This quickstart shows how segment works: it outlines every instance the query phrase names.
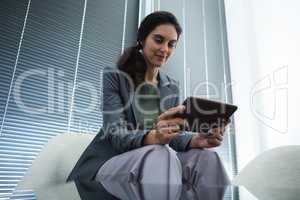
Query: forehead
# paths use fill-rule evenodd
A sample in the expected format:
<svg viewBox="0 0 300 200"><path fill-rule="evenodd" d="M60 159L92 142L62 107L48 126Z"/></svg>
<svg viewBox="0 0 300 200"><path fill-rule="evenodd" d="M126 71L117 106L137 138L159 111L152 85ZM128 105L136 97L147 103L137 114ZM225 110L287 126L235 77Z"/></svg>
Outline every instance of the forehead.
<svg viewBox="0 0 300 200"><path fill-rule="evenodd" d="M164 25L160 25L155 28L150 34L153 35L159 35L163 37L168 40L177 40L177 34L176 30L174 26L170 24L162 24Z"/></svg>

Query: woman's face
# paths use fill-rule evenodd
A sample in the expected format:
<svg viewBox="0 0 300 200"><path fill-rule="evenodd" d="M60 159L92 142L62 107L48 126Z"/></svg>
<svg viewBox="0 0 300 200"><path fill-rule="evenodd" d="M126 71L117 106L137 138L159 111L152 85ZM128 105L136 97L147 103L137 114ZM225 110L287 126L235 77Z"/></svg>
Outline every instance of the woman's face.
<svg viewBox="0 0 300 200"><path fill-rule="evenodd" d="M177 41L177 34L176 30L174 26L170 24L163 24L165 25L160 25L155 28L146 38L144 42L142 43L143 47L143 54L145 59L148 66L155 67L159 67L164 64L165 64L168 59L172 54L175 49Z"/></svg>

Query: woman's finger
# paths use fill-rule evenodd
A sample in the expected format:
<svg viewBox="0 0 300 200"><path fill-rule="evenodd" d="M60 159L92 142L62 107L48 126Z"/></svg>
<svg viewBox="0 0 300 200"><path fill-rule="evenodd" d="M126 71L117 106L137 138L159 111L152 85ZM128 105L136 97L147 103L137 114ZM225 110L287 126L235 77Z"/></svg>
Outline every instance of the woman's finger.
<svg viewBox="0 0 300 200"><path fill-rule="evenodd" d="M220 141L216 138L208 138L208 143L213 146L220 146L221 145L221 141Z"/></svg>
<svg viewBox="0 0 300 200"><path fill-rule="evenodd" d="M222 142L223 140L223 136L219 134L215 136L215 138Z"/></svg>
<svg viewBox="0 0 300 200"><path fill-rule="evenodd" d="M210 136L214 136L213 137L217 135L222 135L223 136L225 131L225 127L216 127L218 128L214 128L209 131L211 134Z"/></svg>
<svg viewBox="0 0 300 200"><path fill-rule="evenodd" d="M186 120L181 118L175 118L171 119L163 120L168 126L175 125L184 126L186 124Z"/></svg>
<svg viewBox="0 0 300 200"><path fill-rule="evenodd" d="M185 109L185 106L184 105L180 105L175 107L169 109L169 110L166 111L161 114L160 115L158 118L160 120L167 119L173 117L174 117L174 115L178 113L182 113Z"/></svg>
<svg viewBox="0 0 300 200"><path fill-rule="evenodd" d="M165 137L168 141L169 142L173 139L174 139L179 136L180 133L179 132L175 132L173 133L172 133L165 135Z"/></svg>
<svg viewBox="0 0 300 200"><path fill-rule="evenodd" d="M181 127L185 127L187 123L185 119L177 118L173 118L175 119L162 120L158 121L156 125L156 127L162 128L163 127L175 126L180 128Z"/></svg>
<svg viewBox="0 0 300 200"><path fill-rule="evenodd" d="M180 130L178 126L170 126L166 127L161 127L158 131L160 132L158 133L165 134L171 134L176 132L180 132L178 131Z"/></svg>
<svg viewBox="0 0 300 200"><path fill-rule="evenodd" d="M223 141L223 137L224 138L222 133L218 132L213 134L212 134L206 137L207 139L214 140L215 139L221 142Z"/></svg>
<svg viewBox="0 0 300 200"><path fill-rule="evenodd" d="M176 125L171 125L167 128L169 128L169 132L174 133L175 132L179 132L180 130L180 126L175 124Z"/></svg>
<svg viewBox="0 0 300 200"><path fill-rule="evenodd" d="M165 128L161 128L158 133L158 137L161 144L165 144L169 143L172 139L176 138L181 133L177 132L173 132L169 130L171 129Z"/></svg>

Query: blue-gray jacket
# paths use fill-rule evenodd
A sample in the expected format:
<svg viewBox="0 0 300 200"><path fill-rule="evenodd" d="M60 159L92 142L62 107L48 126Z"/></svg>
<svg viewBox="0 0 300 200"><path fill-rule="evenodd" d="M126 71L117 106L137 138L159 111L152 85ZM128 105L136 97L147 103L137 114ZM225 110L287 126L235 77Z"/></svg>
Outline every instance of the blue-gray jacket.
<svg viewBox="0 0 300 200"><path fill-rule="evenodd" d="M101 166L110 158L123 152L129 151L143 146L143 139L149 130L142 130L138 129L138 114L136 100L132 83L121 71L108 68L104 70L103 77L103 126L90 144L81 156L68 178L67 181L76 179L85 180L92 180ZM179 91L178 84L164 73L160 71L158 87L160 92L161 106L161 112L178 105L179 101ZM183 132L180 136L170 142L170 147L177 151L185 151L189 149L188 145L192 137L192 134L188 132Z"/></svg>

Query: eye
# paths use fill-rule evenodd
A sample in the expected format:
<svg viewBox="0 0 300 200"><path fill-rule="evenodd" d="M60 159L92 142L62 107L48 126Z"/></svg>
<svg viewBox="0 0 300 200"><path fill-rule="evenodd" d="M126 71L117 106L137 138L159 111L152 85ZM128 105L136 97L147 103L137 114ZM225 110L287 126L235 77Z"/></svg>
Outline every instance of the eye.
<svg viewBox="0 0 300 200"><path fill-rule="evenodd" d="M163 43L163 39L158 37L157 37L153 39L155 40L155 42L159 44Z"/></svg>
<svg viewBox="0 0 300 200"><path fill-rule="evenodd" d="M176 46L176 42L171 42L167 45L171 48L175 48Z"/></svg>

